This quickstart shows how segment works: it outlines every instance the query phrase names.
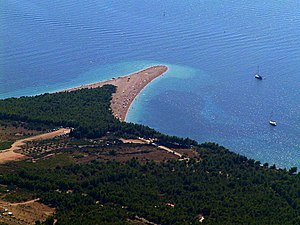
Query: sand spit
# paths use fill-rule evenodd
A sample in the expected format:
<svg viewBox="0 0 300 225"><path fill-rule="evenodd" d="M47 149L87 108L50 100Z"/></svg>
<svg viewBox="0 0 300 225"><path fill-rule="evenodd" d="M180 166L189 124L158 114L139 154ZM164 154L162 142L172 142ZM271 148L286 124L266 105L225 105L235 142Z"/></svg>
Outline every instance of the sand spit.
<svg viewBox="0 0 300 225"><path fill-rule="evenodd" d="M153 66L137 72L133 73L129 75L111 79L111 80L96 83L73 88L65 90L63 90L68 92L86 88L94 88L101 87L104 85L111 84L117 87L116 92L112 95L111 106L112 111L114 116L121 121L124 121L131 104L135 98L141 91L146 85L156 78L164 74L168 70L167 66L160 65L156 66Z"/></svg>

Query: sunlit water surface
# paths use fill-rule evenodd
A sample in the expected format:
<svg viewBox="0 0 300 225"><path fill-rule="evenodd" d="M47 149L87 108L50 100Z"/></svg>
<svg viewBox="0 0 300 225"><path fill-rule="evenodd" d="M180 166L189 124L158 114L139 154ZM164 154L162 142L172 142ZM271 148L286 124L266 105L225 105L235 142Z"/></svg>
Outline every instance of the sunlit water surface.
<svg viewBox="0 0 300 225"><path fill-rule="evenodd" d="M157 79L140 94L132 106L127 121L145 124L167 134L193 138L201 142L208 141L217 142L236 152L261 161L285 167L300 166L300 28L300 2L289 0L270 1L222 0L191 0L181 1L167 0L163 1L155 0L128 0L124 1L110 0L97 1L93 0L76 1L66 0L62 1L54 0L8 0L0 2L0 98L32 95L99 81L133 72L152 65L163 64L170 66L167 74ZM265 80L259 81L253 78L258 66ZM278 126L273 128L268 124L270 117L277 120Z"/></svg>

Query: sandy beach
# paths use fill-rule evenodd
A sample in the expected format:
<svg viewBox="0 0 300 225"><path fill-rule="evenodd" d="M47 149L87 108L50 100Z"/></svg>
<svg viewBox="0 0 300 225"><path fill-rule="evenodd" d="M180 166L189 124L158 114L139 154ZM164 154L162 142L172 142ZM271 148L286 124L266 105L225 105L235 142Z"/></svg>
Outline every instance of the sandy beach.
<svg viewBox="0 0 300 225"><path fill-rule="evenodd" d="M117 87L116 92L112 95L111 106L112 111L114 116L121 121L124 121L131 104L137 95L141 92L143 88L153 80L158 77L164 74L168 70L168 66L159 65L153 66L137 72L122 77L114 78L110 80L82 86L69 89L62 91L73 91L86 88L94 88L101 87L104 85L111 84Z"/></svg>
<svg viewBox="0 0 300 225"><path fill-rule="evenodd" d="M111 106L112 111L114 116L121 121L124 121L131 104L137 95L141 92L143 88L153 80L158 77L164 74L168 69L166 66L158 65L124 76L105 81L73 88L61 91L62 92L69 91L73 91L86 88L94 88L101 87L104 85L111 84L117 87L116 92L112 95ZM61 128L59 130L52 132L31 137L17 141L12 145L10 149L4 150L0 152L0 163L24 158L26 156L15 151L20 149L26 142L35 140L39 140L48 139L65 134L69 133L70 129Z"/></svg>

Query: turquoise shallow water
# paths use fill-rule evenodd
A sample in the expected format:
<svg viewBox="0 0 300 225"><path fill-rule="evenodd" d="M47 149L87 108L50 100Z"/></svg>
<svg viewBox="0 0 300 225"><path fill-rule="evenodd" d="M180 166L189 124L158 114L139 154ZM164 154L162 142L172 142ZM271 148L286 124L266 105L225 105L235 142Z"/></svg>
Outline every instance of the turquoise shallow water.
<svg viewBox="0 0 300 225"><path fill-rule="evenodd" d="M264 162L275 163L283 167L300 166L300 62L299 15L300 3L290 0L284 1L190 0L182 1L166 0L116 1L118 0L102 1L86 0L78 2L67 0L63 1L9 0L0 3L0 98L39 94L103 80L131 73L152 65L165 64L169 66L169 72L152 82L135 101L126 120L148 125L162 132L183 137L190 137L199 141L212 141L217 142L239 153ZM252 78L259 64L260 72L266 79L260 82ZM271 113L278 122L278 127L270 127L268 123Z"/></svg>

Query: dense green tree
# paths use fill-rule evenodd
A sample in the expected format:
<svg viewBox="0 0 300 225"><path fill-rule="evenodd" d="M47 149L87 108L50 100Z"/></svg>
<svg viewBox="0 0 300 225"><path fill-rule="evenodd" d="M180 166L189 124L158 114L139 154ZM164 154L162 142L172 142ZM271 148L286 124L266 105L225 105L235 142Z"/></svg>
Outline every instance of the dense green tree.
<svg viewBox="0 0 300 225"><path fill-rule="evenodd" d="M76 137L99 137L108 133L112 136L158 138L157 143L174 148L192 148L198 152L200 157L196 160L182 161L175 160L159 163L149 161L144 164L139 163L135 158L123 163L109 161L105 163L96 161L85 164L78 164L62 154L51 158L40 160L35 164L28 162L20 162L2 166L0 177L0 184L27 191L40 198L42 202L56 208L56 214L47 220L46 224L53 224L53 219L58 219L57 224L128 224L128 219L143 218L158 224L199 224L199 217L204 216L204 224L298 224L300 220L300 175L295 175L297 168L292 168L288 171L279 169L274 165L269 168L265 163L263 167L259 162L231 152L227 149L214 143L205 143L200 145L196 142L187 138L180 138L161 134L145 126L128 123L121 123L112 116L109 106L111 95L116 89L112 86L106 86L99 88L76 91L69 93L48 94L32 97L12 98L0 101L0 119L23 122L42 128L53 126L68 126L74 128L72 135ZM116 143L115 148L120 144Z"/></svg>

